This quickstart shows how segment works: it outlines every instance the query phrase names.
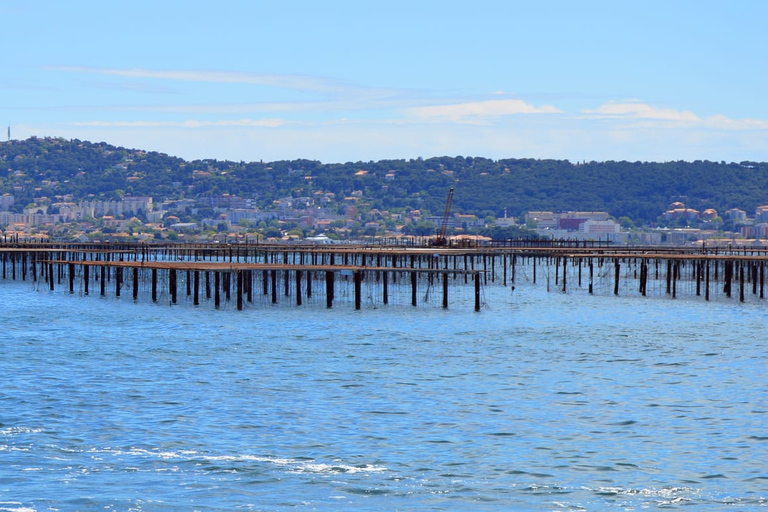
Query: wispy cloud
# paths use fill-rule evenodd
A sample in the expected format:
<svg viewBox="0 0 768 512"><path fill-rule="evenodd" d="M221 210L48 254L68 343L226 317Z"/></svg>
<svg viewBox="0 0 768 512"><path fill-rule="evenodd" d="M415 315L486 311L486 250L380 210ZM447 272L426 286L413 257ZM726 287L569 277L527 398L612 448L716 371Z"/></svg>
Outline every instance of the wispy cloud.
<svg viewBox="0 0 768 512"><path fill-rule="evenodd" d="M691 122L697 122L701 119L690 111L684 111L668 108L660 108L639 102L638 100L631 100L627 101L613 101L606 103L595 109L587 109L583 110L584 113L600 117L626 119L647 119L668 121Z"/></svg>
<svg viewBox="0 0 768 512"><path fill-rule="evenodd" d="M581 111L591 118L599 118L640 122L642 124L655 123L658 127L660 122L667 126L695 127L724 130L768 130L768 121L747 118L743 119L732 119L722 115L715 115L707 117L701 117L690 111L667 108L661 108L635 100L607 102L596 109L586 109Z"/></svg>
<svg viewBox="0 0 768 512"><path fill-rule="evenodd" d="M121 128L161 127L174 128L196 128L219 127L266 127L271 128L286 125L287 121L275 118L276 119L250 119L228 120L204 121L196 120L174 121L98 121L76 122L72 123L73 126L111 128L109 127Z"/></svg>
<svg viewBox="0 0 768 512"><path fill-rule="evenodd" d="M390 89L365 87L312 76L250 73L245 72L198 70L154 70L138 68L99 68L75 66L52 66L44 69L55 71L94 75L113 76L135 79L144 79L231 84L245 84L265 86L332 95L348 94L353 93L370 97L388 97L393 95L394 91Z"/></svg>
<svg viewBox="0 0 768 512"><path fill-rule="evenodd" d="M506 116L525 114L555 114L563 112L550 104L538 107L519 99L496 99L490 100L440 105L415 107L406 109L406 116L426 121L450 121L456 123L481 124L489 119Z"/></svg>

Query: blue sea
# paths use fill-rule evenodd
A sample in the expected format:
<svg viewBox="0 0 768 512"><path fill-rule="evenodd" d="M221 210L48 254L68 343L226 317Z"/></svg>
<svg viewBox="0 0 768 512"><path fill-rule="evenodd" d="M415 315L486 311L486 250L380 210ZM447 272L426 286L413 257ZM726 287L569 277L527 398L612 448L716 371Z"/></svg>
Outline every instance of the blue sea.
<svg viewBox="0 0 768 512"><path fill-rule="evenodd" d="M0 511L218 511L353 510L432 511L753 510L768 507L768 301L751 298L745 302L718 296L708 303L688 290L684 297L594 294L575 288L564 293L542 277L536 285L519 273L516 288L495 283L482 286L482 311L473 312L473 286L452 283L450 308L439 308L438 290L421 287L418 307L411 307L408 294L385 305L371 292L358 312L341 289L333 309L326 309L322 294L301 306L258 300L240 312L229 303L217 311L208 302L195 308L186 296L172 306L164 295L157 305L146 297L84 295L19 281L0 281Z"/></svg>

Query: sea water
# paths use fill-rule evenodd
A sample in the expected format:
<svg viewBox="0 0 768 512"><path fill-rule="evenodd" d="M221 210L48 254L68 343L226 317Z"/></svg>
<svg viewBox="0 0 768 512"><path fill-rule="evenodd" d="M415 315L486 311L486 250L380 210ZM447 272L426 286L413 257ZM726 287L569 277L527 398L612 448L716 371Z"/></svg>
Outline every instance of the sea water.
<svg viewBox="0 0 768 512"><path fill-rule="evenodd" d="M768 506L768 303L756 300L742 304L733 299L600 296L550 290L544 285L484 286L482 312L474 313L471 298L448 307L366 304L358 311L348 304L324 306L257 305L243 311L84 295L5 281L0 283L0 511L97 510L400 510L750 510Z"/></svg>

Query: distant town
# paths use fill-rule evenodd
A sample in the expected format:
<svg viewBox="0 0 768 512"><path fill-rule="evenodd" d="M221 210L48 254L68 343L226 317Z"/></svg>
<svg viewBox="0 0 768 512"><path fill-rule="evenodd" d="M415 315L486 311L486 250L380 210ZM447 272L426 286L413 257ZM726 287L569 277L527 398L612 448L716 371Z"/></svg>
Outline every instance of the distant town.
<svg viewBox="0 0 768 512"><path fill-rule="evenodd" d="M233 243L271 241L316 243L416 241L444 235L449 241L481 243L521 238L606 241L615 244L654 245L686 245L712 243L761 246L768 237L768 164L757 162L576 162L522 158L495 160L479 157L441 157L328 164L310 160L241 162L209 160L188 161L161 153L117 147L101 142L32 137L0 143L0 236L43 241L216 241Z"/></svg>
<svg viewBox="0 0 768 512"><path fill-rule="evenodd" d="M553 211L530 211L521 219L505 216L480 218L476 215L451 212L445 217L432 215L424 216L420 210L395 213L373 209L360 214L355 204L363 198L362 191L354 191L351 196L337 199L333 193L316 193L311 197L287 197L275 200L271 209L256 208L252 199L226 195L155 203L152 197L139 196L110 201L50 202L46 197L25 207L22 213L12 213L15 197L6 193L0 197L0 227L5 236L26 240L104 241L109 240L151 241L156 240L187 241L253 242L268 241L329 243L347 240L368 241L400 239L418 239L433 236L443 223L450 239L488 242L492 238L476 234L483 228L496 227L504 228L515 227L528 236L546 239L608 241L614 244L669 245L690 245L708 240L745 245L768 245L768 205L758 207L751 218L744 209L732 208L721 215L713 208L700 212L675 201L660 216L669 221L681 220L699 227L634 227L629 219L614 219L607 212ZM722 231L726 221L739 228L733 231ZM213 216L200 216L200 212L214 212Z"/></svg>

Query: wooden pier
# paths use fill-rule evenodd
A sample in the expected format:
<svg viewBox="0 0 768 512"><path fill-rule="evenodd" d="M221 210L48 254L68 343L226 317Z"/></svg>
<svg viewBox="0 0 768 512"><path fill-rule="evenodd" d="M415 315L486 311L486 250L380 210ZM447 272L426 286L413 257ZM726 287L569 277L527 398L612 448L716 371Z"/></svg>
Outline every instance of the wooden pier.
<svg viewBox="0 0 768 512"><path fill-rule="evenodd" d="M731 298L737 295L740 301L765 298L765 268L768 256L763 249L639 247L613 247L572 242L538 242L523 241L472 247L445 247L382 245L204 244L50 244L0 243L2 280L32 281L38 289L61 290L84 295L147 297L154 302L174 304L189 300L196 307L207 301L217 308L231 304L239 310L261 304L303 304L323 302L328 309L338 302L348 302L361 310L364 303L387 305L393 302L415 306L426 303L449 309L451 295L471 290L474 311L482 310L481 287L495 285L546 284L548 291L648 296L700 296L709 301L713 296Z"/></svg>

